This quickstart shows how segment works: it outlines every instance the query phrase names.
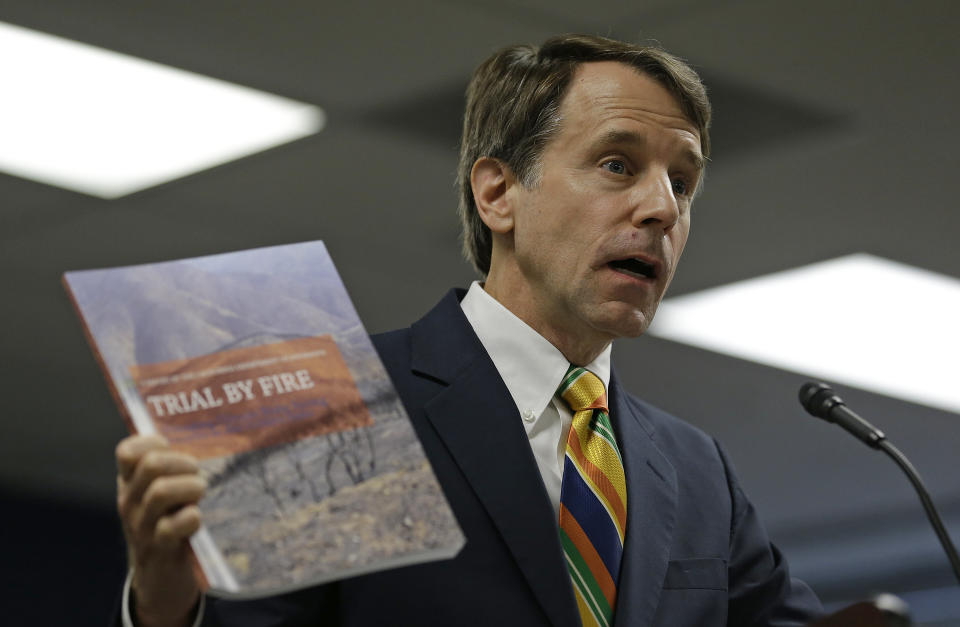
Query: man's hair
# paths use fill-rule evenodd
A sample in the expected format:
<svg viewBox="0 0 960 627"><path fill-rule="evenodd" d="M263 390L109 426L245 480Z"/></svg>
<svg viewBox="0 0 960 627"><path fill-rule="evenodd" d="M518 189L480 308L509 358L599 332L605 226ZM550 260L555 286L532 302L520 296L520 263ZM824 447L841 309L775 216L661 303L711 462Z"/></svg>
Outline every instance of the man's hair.
<svg viewBox="0 0 960 627"><path fill-rule="evenodd" d="M700 77L685 62L658 47L634 45L602 37L579 35L563 35L548 39L542 46L522 45L507 47L495 53L476 69L467 90L457 183L460 191L459 212L462 221L464 253L482 275L489 273L492 248L491 232L478 215L470 181L472 166L481 157L491 157L502 161L526 188L534 187L539 181L539 165L543 150L560 126L559 110L571 80L581 63L600 61L616 61L629 65L660 83L676 97L686 116L698 128L703 156L709 157L710 143L708 131L711 117L711 107Z"/></svg>

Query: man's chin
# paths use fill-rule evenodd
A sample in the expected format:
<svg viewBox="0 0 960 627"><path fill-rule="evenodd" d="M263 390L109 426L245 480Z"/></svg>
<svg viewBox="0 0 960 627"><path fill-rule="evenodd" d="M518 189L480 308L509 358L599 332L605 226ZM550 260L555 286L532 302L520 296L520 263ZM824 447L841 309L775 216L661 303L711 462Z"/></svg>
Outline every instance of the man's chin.
<svg viewBox="0 0 960 627"><path fill-rule="evenodd" d="M634 338L639 337L646 333L650 323L645 322L642 324L629 325L623 328L621 332L616 335L616 337L627 338Z"/></svg>
<svg viewBox="0 0 960 627"><path fill-rule="evenodd" d="M652 316L640 311L634 309L628 312L616 312L620 315L609 316L595 322L595 328L601 330L612 338L634 338L643 335L647 330L652 320Z"/></svg>

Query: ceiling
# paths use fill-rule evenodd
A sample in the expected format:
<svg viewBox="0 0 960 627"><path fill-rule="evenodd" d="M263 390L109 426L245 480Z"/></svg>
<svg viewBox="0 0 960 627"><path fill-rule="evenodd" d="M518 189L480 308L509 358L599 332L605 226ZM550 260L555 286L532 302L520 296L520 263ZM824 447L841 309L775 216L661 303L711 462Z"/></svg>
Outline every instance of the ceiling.
<svg viewBox="0 0 960 627"><path fill-rule="evenodd" d="M408 325L451 288L474 278L459 252L454 179L462 92L472 68L497 47L573 31L660 42L702 71L715 107L714 150L704 192L694 208L693 234L670 294L677 295L860 251L960 278L960 212L952 195L960 133L954 117L960 88L957 4L812 0L800 3L702 0L596 4L563 0L335 3L234 1L132 3L6 0L2 20L318 105L327 113L327 127L319 134L128 196L108 201L0 174L0 216L2 392L6 409L0 428L0 484L5 490L109 506L113 496L113 446L125 432L59 281L63 271L147 262L312 239L324 239L370 332ZM749 492L797 571L828 598L854 597L876 588L906 590L949 583L950 571L905 479L885 460L837 430L805 417L794 398L804 377L663 340L644 338L616 346L613 360L634 392L713 433L730 452ZM960 416L841 386L846 400L877 424L915 461L956 536L960 538ZM889 334L909 334L915 318L908 286L889 285L888 307L875 313L889 320ZM809 297L809 308L829 306L829 289Z"/></svg>

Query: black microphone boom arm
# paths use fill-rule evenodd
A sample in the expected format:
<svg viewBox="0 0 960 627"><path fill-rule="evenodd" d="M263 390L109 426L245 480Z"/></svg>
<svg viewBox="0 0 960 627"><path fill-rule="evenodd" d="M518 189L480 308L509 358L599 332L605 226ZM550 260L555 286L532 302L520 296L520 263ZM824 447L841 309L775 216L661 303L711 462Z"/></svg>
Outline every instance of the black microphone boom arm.
<svg viewBox="0 0 960 627"><path fill-rule="evenodd" d="M960 557L917 471L909 461L893 444L889 442L881 431L849 409L830 387L823 383L808 382L801 387L799 393L800 402L806 411L814 416L837 424L871 447L883 451L894 460L907 476L918 494L927 516L946 553L958 582L960 582Z"/></svg>

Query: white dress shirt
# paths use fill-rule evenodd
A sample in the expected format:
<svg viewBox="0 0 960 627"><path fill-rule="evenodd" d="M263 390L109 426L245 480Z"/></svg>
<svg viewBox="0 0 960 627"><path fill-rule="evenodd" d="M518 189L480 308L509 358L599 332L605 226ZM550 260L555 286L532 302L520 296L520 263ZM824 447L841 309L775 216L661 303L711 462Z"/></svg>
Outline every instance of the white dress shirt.
<svg viewBox="0 0 960 627"><path fill-rule="evenodd" d="M572 414L564 401L556 396L556 392L570 364L556 347L492 297L475 280L461 303L461 308L502 378L518 410L557 519L559 515L561 483L567 435L572 421ZM607 347L587 368L601 379L605 387L609 386L611 346ZM122 618L124 627L135 627L131 619L129 601L132 570L125 583L122 602ZM202 617L205 595L201 595L200 608L193 627L198 626Z"/></svg>
<svg viewBox="0 0 960 627"><path fill-rule="evenodd" d="M547 340L487 293L478 282L474 282L461 302L461 307L507 387L522 419L532 450L555 512L559 518L560 493L567 435L572 421L572 414L565 402L555 394L570 364L560 351ZM609 384L611 347L609 346L585 368L600 378L606 388Z"/></svg>

